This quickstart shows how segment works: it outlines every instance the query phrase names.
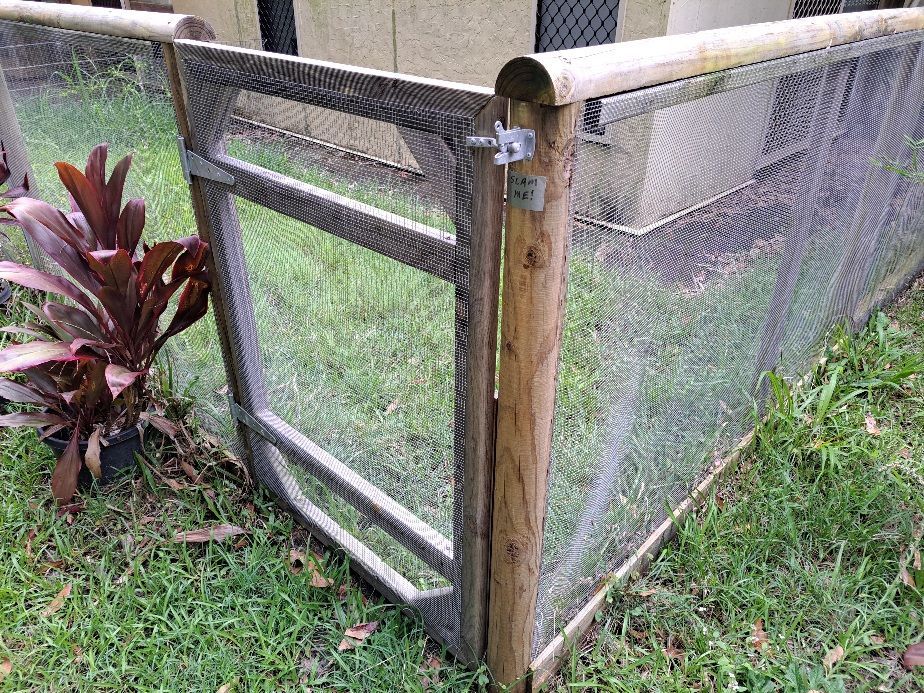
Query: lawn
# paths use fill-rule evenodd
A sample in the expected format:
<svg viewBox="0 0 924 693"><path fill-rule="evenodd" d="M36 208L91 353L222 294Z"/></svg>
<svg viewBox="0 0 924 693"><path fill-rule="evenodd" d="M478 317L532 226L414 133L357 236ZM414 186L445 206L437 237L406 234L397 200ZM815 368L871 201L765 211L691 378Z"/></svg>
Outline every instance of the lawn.
<svg viewBox="0 0 924 693"><path fill-rule="evenodd" d="M292 567L292 550L306 562L319 547L261 492L249 489L210 432L225 433L222 369L213 325L206 321L176 342L163 371L163 389L199 441L183 459L206 475L194 482L173 451L150 444L144 472L105 493L89 493L69 512L57 512L46 489L51 458L32 432L4 432L0 482L8 491L0 526L0 614L0 675L11 689L183 689L463 690L486 682L484 671L466 672L425 638L421 624L385 603L351 578L343 559L321 554L313 568ZM912 689L918 684L895 663L908 644L924 637L918 575L924 445L917 433L923 392L915 373L924 336L924 291L918 287L889 318L880 317L858 338L831 337L827 359L804 388L781 395L736 474L656 562L649 577L612 596L613 606L598 622L596 643L578 649L556 687L649 690L726 689L731 683L750 690ZM690 484L715 446L726 447L750 426L746 379L779 259L769 247L750 265L701 292L613 269L599 260L603 247L576 247L570 270L568 306L558 398L544 578L567 586L546 602L542 636L551 638L577 600L612 563L615 547L629 545L647 529L670 492ZM453 292L451 286L248 202L237 201L271 405L281 416L450 537L452 513ZM81 161L94 143L110 140L114 156L136 153L129 193L148 197L151 239L192 233L193 222L177 160L171 111L162 95L114 72L103 81L72 78L63 89L19 101L19 114L41 194L56 202L53 160ZM344 180L292 154L292 144L242 135L230 138L230 152L243 159L453 232L448 218L425 200L397 196L387 187ZM595 536L570 552L593 482L624 393L630 391L633 425L617 490L608 489ZM443 582L357 513L328 503L336 518L422 588ZM222 543L173 542L176 533L219 524L238 525L247 532ZM375 631L355 647L339 650L346 629L374 621ZM811 296L813 276L798 289Z"/></svg>
<svg viewBox="0 0 924 693"><path fill-rule="evenodd" d="M810 384L783 395L735 473L659 557L648 576L611 595L612 604L594 625L595 640L581 645L555 684L556 688L636 691L738 690L917 690L924 682L902 669L898 660L908 645L924 638L919 546L924 528L924 435L924 386L916 374L924 341L924 285L917 286L888 316L881 315L855 339L832 337L826 362L815 370ZM422 690L464 690L484 680L484 672L467 673L425 638L420 622L404 615L356 582L341 559L323 553L317 565L323 587L312 586L313 571L292 572L290 551L321 551L269 499L215 473L197 485L162 461L171 457L151 448L152 469L107 491L82 495L74 513L59 513L47 489L51 458L32 432L3 432L0 482L5 490L0 535L0 659L10 671L1 685L7 690L56 689L216 690L229 683L232 690ZM248 533L225 542L197 545L172 542L175 533L221 523L240 525ZM353 650L337 651L347 627L376 620L378 629ZM71 592L54 611L55 597L67 586Z"/></svg>

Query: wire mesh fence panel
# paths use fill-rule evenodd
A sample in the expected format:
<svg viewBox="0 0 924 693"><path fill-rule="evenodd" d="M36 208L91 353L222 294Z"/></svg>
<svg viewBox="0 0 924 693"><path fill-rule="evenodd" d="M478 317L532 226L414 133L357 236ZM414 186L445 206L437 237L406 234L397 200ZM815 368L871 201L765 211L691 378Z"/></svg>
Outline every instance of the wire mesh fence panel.
<svg viewBox="0 0 924 693"><path fill-rule="evenodd" d="M195 235L197 231L177 152L177 128L159 44L17 23L0 21L0 66L13 108L0 112L0 138L13 157L13 172L31 170L30 194L66 210L69 203L53 163L64 160L82 168L93 146L105 142L110 145L110 166L130 153L134 161L125 186L125 199L144 197L146 202L145 242ZM223 364L211 314L171 341L166 350L178 394L186 391L197 398L204 418L219 430L228 423ZM42 264L41 250L33 248L34 259ZM26 254L19 253L18 261L30 260Z"/></svg>
<svg viewBox="0 0 924 693"><path fill-rule="evenodd" d="M586 103L580 124L572 192L572 241L564 332L556 406L551 475L534 649L545 647L608 575L629 555L753 425L753 397L763 395L761 373L774 369L785 375L797 374L817 352L826 330L843 319L856 326L920 270L924 259L924 192L921 185L889 169L911 166L914 156L907 139L924 136L924 55L921 32L911 32L658 86ZM768 165L763 148L773 109L783 102L797 124L790 136L806 143Z"/></svg>
<svg viewBox="0 0 924 693"><path fill-rule="evenodd" d="M464 142L491 93L413 82L302 60L179 41L198 153L234 178L233 183L207 180L207 195L219 264L225 273L229 326L242 389L240 408L248 426L256 473L294 513L329 541L345 548L358 568L390 597L418 606L431 630L451 646L459 646L461 526L465 431L469 423L465 409L473 162ZM336 147L324 134L333 131L342 135Z"/></svg>

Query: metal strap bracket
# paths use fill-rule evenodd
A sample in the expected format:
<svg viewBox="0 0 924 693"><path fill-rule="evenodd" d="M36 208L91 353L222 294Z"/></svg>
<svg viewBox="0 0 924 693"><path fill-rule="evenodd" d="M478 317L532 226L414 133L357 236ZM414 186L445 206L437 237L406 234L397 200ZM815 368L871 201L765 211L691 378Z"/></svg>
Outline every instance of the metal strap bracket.
<svg viewBox="0 0 924 693"><path fill-rule="evenodd" d="M230 185L234 184L235 180L232 175L201 157L186 147L184 136L177 136L177 142L183 174L187 184L192 184L192 175Z"/></svg>
<svg viewBox="0 0 924 693"><path fill-rule="evenodd" d="M261 424L262 423L236 402L229 393L228 398L230 411L232 419L242 424L266 440L271 444L276 446L278 442L274 434Z"/></svg>
<svg viewBox="0 0 924 693"><path fill-rule="evenodd" d="M535 131L515 126L506 131L501 121L496 121L494 126L496 133L496 137L472 136L466 138L466 145L470 147L483 148L495 148L499 151L494 157L494 164L503 165L513 162L523 160L532 161L535 151Z"/></svg>

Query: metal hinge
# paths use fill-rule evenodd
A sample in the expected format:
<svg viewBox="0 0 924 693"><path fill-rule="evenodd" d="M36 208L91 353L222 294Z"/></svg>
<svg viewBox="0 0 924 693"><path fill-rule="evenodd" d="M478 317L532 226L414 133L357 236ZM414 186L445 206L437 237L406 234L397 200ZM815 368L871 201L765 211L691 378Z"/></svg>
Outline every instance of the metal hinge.
<svg viewBox="0 0 924 693"><path fill-rule="evenodd" d="M494 164L502 165L521 160L532 161L535 151L535 131L514 126L507 131L501 122L497 121L494 125L497 137L470 136L465 139L468 147L495 148L499 151L494 157Z"/></svg>
<svg viewBox="0 0 924 693"><path fill-rule="evenodd" d="M234 184L235 180L232 175L204 159L186 147L184 136L177 136L177 142L183 174L187 184L192 184L192 175L230 185Z"/></svg>
<svg viewBox="0 0 924 693"><path fill-rule="evenodd" d="M242 424L259 435L273 445L277 445L277 440L274 434L270 431L258 420L236 402L229 393L228 398L230 411L232 419Z"/></svg>

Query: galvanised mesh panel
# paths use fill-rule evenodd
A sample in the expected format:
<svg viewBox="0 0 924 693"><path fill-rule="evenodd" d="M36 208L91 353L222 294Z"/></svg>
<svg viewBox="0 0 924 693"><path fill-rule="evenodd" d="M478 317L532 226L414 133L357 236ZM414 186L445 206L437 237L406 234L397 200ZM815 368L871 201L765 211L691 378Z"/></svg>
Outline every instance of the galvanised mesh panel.
<svg viewBox="0 0 924 693"><path fill-rule="evenodd" d="M537 651L554 637L610 571L616 568L752 425L752 399L764 370L796 375L818 350L826 330L841 320L857 325L921 269L924 258L924 188L885 169L878 162L911 160L906 137L924 137L924 32L913 32L695 78L587 103L577 138L567 302L556 406L551 478L534 645ZM798 115L798 136L808 143L770 165L762 165L762 149L773 97L783 80L798 97L784 102Z"/></svg>
<svg viewBox="0 0 924 693"><path fill-rule="evenodd" d="M817 92L817 86L801 76L784 76L778 83L763 148L762 165L771 165L780 159L791 155L798 149L808 146L806 126L810 120L808 111L813 108L811 95ZM848 12L864 11L877 9L879 5L878 0L800 0L793 6L793 18L804 18Z"/></svg>
<svg viewBox="0 0 924 693"><path fill-rule="evenodd" d="M802 18L847 12L866 11L878 9L880 4L878 0L796 0L793 9L793 18Z"/></svg>
<svg viewBox="0 0 924 693"><path fill-rule="evenodd" d="M459 646L463 468L466 419L467 334L473 162L464 137L473 134L474 118L491 95L461 93L432 99L427 86L389 78L374 90L353 81L379 78L301 60L179 42L199 154L235 177L232 185L208 180L206 187L218 261L226 275L228 320L244 409L257 420L250 436L255 472L286 506L330 543L342 545L360 569L389 597L418 606L431 630L452 647ZM340 133L335 147L330 132Z"/></svg>
<svg viewBox="0 0 924 693"><path fill-rule="evenodd" d="M536 31L536 52L545 52L599 45L614 42L617 23L619 0L540 0L538 4Z"/></svg>
<svg viewBox="0 0 924 693"><path fill-rule="evenodd" d="M127 154L133 154L133 166L126 182L125 199L144 196L146 203L145 239L149 242L196 234L196 226L177 154L175 117L168 89L160 46L148 42L0 21L0 64L15 110L15 118L0 123L0 137L13 156L13 172L32 168L31 193L63 209L69 206L65 191L58 178L53 162L65 160L82 168L92 148L103 141L110 144L110 166ZM224 371L214 323L210 313L199 323L171 341L167 350L180 391L189 388L207 419L217 427L227 426Z"/></svg>

